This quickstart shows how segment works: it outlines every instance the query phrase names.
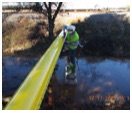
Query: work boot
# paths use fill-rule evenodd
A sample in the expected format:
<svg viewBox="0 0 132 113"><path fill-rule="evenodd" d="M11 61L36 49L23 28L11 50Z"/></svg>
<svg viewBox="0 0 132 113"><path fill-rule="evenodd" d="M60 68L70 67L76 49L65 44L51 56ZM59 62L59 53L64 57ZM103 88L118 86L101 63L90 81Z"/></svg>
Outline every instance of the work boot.
<svg viewBox="0 0 132 113"><path fill-rule="evenodd" d="M67 71L68 75L72 74L72 70L70 66L67 66Z"/></svg>
<svg viewBox="0 0 132 113"><path fill-rule="evenodd" d="M72 69L72 73L74 76L75 72L75 66L73 66Z"/></svg>
<svg viewBox="0 0 132 113"><path fill-rule="evenodd" d="M68 65L68 70L69 74L75 74L75 65L71 63Z"/></svg>

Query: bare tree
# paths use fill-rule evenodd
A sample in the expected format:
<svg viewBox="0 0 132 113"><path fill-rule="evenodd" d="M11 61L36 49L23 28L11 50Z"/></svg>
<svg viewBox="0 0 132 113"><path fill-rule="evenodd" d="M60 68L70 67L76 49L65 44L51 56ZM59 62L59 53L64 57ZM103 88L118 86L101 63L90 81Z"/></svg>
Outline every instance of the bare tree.
<svg viewBox="0 0 132 113"><path fill-rule="evenodd" d="M54 32L53 34L54 27L54 23L57 16L63 4L62 2L43 2L39 3L41 2L36 2L35 6L34 6L33 10L38 12L41 13L43 13L46 17L47 15L48 20L48 24L49 38L53 40L54 38Z"/></svg>
<svg viewBox="0 0 132 113"><path fill-rule="evenodd" d="M43 4L45 7L47 11L45 12L48 14L46 14L48 18L48 23L49 37L50 38L53 40L54 38L54 32L53 34L54 27L54 23L57 16L59 12L62 5L62 2L43 2ZM53 9L53 7L55 8L57 9Z"/></svg>

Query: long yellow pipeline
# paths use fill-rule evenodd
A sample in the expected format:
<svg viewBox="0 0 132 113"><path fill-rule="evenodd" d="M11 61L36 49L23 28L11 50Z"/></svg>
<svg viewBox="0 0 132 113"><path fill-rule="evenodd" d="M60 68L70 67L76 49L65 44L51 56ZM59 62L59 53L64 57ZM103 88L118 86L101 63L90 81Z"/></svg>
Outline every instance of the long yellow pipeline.
<svg viewBox="0 0 132 113"><path fill-rule="evenodd" d="M60 54L62 47L64 43L64 38L62 38L63 36L63 31L61 31L61 32L51 45L46 52L41 58L28 75L24 81L18 89L14 95L11 100L6 106L4 109L7 110L32 110L39 109L43 98L50 80L52 74L54 70L55 66Z"/></svg>

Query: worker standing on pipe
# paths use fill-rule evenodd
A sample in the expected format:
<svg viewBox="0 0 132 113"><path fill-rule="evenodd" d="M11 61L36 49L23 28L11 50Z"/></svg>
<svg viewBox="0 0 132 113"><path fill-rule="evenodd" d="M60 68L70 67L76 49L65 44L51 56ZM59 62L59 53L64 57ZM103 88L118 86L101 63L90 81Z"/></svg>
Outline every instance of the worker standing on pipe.
<svg viewBox="0 0 132 113"><path fill-rule="evenodd" d="M73 25L69 25L71 26L64 26L63 28L64 32L66 29L67 31L67 36L65 42L65 46L67 47L69 55L68 53L68 60L67 58L68 62L68 74L74 74L75 72L76 65L75 60L75 53L77 48L79 44L79 36L75 29L77 28ZM64 38L66 34L65 35L65 31L64 34Z"/></svg>

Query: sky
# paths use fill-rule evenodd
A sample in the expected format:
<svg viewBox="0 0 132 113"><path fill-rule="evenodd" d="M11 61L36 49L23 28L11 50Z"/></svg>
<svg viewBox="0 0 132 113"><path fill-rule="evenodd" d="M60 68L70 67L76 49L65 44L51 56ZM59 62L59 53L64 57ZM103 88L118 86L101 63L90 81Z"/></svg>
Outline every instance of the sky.
<svg viewBox="0 0 132 113"><path fill-rule="evenodd" d="M85 2L81 0L82 1L78 0L77 2L73 1L75 2L71 2L67 4L67 8L78 8L76 9L80 8L78 9L85 8L94 8L96 5L101 8L108 8L106 7L111 8L116 8L128 6L130 4L130 0L86 0Z"/></svg>
<svg viewBox="0 0 132 113"><path fill-rule="evenodd" d="M96 5L98 8L117 8L127 6L130 4L130 0L68 0L70 1L66 0L63 0L63 2L66 2L66 6L65 7L69 9L82 9L95 8ZM42 0L38 1L40 0L35 1L37 0L31 0L33 1L29 0L24 1L22 0L21 1L17 0L18 1L11 0L10 2L38 2L42 2ZM51 2L57 1L57 2L60 0L43 0L49 2L53 1ZM7 0L2 1L5 2L6 2L6 1ZM9 1L7 1L8 3Z"/></svg>

